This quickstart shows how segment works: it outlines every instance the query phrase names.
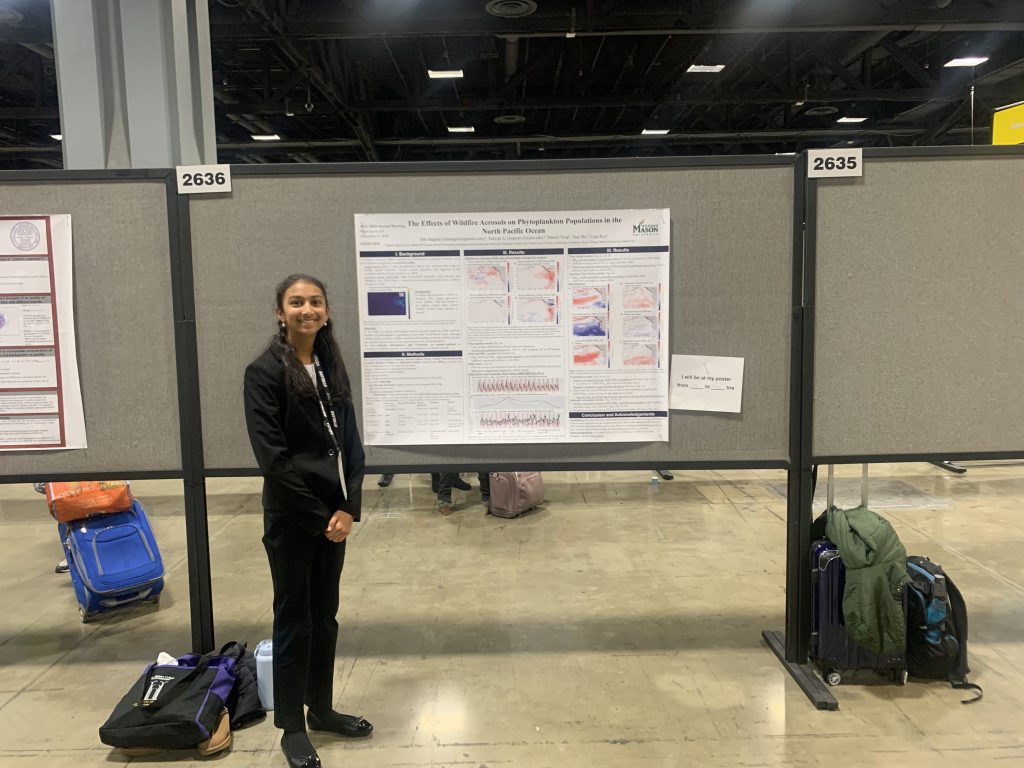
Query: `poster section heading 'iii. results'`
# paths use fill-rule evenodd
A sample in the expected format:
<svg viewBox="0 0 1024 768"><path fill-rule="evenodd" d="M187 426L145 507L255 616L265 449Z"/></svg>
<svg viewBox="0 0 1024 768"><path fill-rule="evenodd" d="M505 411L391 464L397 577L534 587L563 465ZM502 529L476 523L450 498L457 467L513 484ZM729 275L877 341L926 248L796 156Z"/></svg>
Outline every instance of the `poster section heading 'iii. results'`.
<svg viewBox="0 0 1024 768"><path fill-rule="evenodd" d="M668 209L639 210L426 214L360 214L355 216L360 313L364 440L370 445L664 441L668 440L668 347L670 240Z"/></svg>

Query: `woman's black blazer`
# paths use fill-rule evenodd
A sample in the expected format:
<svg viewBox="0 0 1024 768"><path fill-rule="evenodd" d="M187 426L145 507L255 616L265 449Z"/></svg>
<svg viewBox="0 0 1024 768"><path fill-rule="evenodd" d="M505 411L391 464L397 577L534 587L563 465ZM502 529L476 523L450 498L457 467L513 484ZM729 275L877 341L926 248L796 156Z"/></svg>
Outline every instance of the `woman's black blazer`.
<svg viewBox="0 0 1024 768"><path fill-rule="evenodd" d="M315 398L288 394L285 385L285 364L271 349L267 350L246 367L244 381L244 395L247 429L254 453L264 478L263 505L268 512L285 513L312 535L318 535L325 531L330 518L337 509L345 510L358 522L361 512L361 489L365 468L365 456L357 427L354 408L351 402L335 405L339 429L348 498L344 498L338 475L334 445L324 424L319 404Z"/></svg>

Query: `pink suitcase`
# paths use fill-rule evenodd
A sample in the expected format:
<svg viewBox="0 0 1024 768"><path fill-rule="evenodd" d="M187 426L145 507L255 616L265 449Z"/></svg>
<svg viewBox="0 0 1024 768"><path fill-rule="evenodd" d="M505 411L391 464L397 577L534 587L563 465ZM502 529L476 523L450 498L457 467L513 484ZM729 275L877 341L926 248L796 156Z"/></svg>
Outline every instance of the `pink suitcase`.
<svg viewBox="0 0 1024 768"><path fill-rule="evenodd" d="M490 474L490 487L491 503L490 514L504 518L514 518L542 503L544 499L544 490L541 472L498 472Z"/></svg>

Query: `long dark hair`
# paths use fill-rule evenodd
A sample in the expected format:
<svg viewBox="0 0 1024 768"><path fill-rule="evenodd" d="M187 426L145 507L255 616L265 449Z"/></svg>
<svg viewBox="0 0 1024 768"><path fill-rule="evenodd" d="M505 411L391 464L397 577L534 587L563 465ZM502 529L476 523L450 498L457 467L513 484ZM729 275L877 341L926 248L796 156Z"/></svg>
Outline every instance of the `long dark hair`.
<svg viewBox="0 0 1024 768"><path fill-rule="evenodd" d="M315 335L313 350L319 360L327 380L332 400L344 404L351 400L351 389L349 377L339 348L333 334L333 323L328 322ZM269 348L285 363L286 375L286 386L289 393L309 397L316 397L316 391L310 378L287 339L287 330L282 323L276 335L271 338ZM307 282L319 288L324 296L325 304L329 310L326 286L322 281L308 274L298 273L288 276L278 284L275 290L276 308L284 310L283 300L286 291L297 282Z"/></svg>

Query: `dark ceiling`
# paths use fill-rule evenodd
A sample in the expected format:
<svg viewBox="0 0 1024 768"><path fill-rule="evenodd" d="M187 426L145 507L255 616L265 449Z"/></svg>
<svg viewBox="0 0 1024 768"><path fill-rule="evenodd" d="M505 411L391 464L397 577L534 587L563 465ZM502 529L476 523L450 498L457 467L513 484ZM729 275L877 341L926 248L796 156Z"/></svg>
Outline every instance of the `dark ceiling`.
<svg viewBox="0 0 1024 768"><path fill-rule="evenodd" d="M209 5L220 162L410 161L796 152L812 147L989 143L992 109L1024 99L1024 0L748 0L669 2L603 0L212 0ZM39 0L0 0L0 168L60 167L60 154L49 134L60 131L48 4ZM946 68L946 61L971 54L989 57L977 67ZM462 69L462 79L428 79L427 69ZM688 73L692 64L724 64L720 73ZM252 133L276 133L280 142L254 142ZM669 130L665 135L640 136L642 129ZM862 123L838 123L842 116L868 118ZM449 133L455 126L474 127L474 133Z"/></svg>

